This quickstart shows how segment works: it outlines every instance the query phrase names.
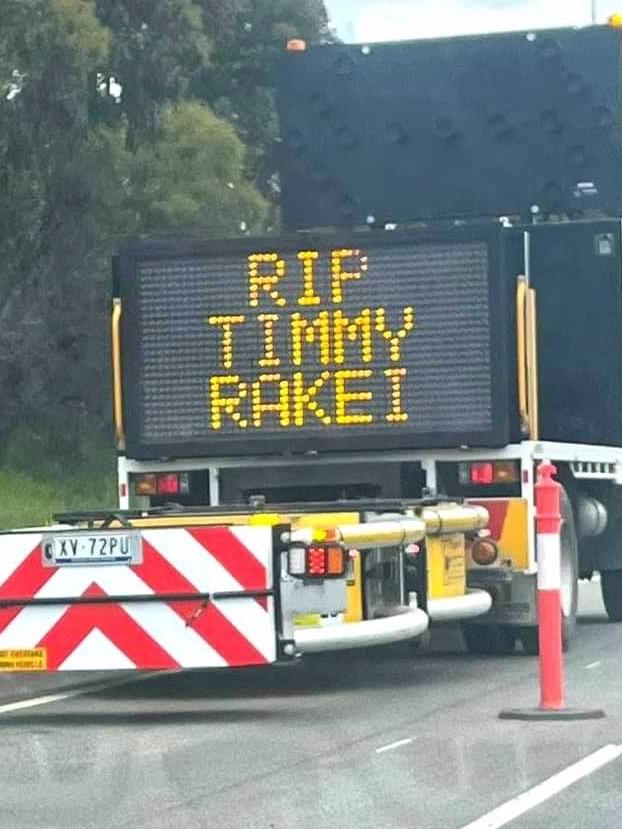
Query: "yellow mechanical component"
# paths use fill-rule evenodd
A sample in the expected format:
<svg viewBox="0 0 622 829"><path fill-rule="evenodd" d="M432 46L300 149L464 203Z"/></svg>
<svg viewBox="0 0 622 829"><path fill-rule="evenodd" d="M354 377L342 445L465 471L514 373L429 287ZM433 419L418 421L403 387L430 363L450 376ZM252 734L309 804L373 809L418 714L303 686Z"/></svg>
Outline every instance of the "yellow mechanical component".
<svg viewBox="0 0 622 829"><path fill-rule="evenodd" d="M112 313L112 355L113 377L113 406L115 433L117 448L121 450L125 449L126 441L123 413L122 363L121 354L121 328L122 306L120 300L115 298Z"/></svg>
<svg viewBox="0 0 622 829"><path fill-rule="evenodd" d="M536 291L529 287L526 277L520 276L517 282L516 309L517 362L519 413L523 433L532 440L538 440L539 434L538 367L537 363L536 306Z"/></svg>
<svg viewBox="0 0 622 829"><path fill-rule="evenodd" d="M526 277L520 276L517 281L516 302L516 319L517 353L518 397L520 421L523 434L528 435L530 428L527 393L527 367L526 344L526 300L528 288Z"/></svg>
<svg viewBox="0 0 622 829"><path fill-rule="evenodd" d="M526 499L509 499L509 501L502 531L498 540L500 558L510 558L516 570L526 570L529 566L528 521L528 507L527 500Z"/></svg>
<svg viewBox="0 0 622 829"><path fill-rule="evenodd" d="M286 522L291 522L293 528L315 528L325 526L331 522L348 523L357 524L359 521L359 514L355 512L344 512L342 513L324 513L294 514L287 516Z"/></svg>
<svg viewBox="0 0 622 829"><path fill-rule="evenodd" d="M463 596L466 592L466 556L464 534L457 533L449 535L429 538L426 545L427 557L427 590L429 599L437 599Z"/></svg>
<svg viewBox="0 0 622 829"><path fill-rule="evenodd" d="M352 577L347 580L347 609L344 618L344 622L360 622L363 618L363 601L362 562L361 555L357 555L351 560L352 572Z"/></svg>
<svg viewBox="0 0 622 829"><path fill-rule="evenodd" d="M475 505L449 504L430 507L424 507L421 512L421 516L425 523L425 530L427 535L436 535L450 533L460 533L474 531L485 528L488 523L489 515L484 507Z"/></svg>
<svg viewBox="0 0 622 829"><path fill-rule="evenodd" d="M261 516L256 515L182 515L166 516L149 516L142 518L126 519L132 528L147 529L185 527L218 526L256 525L267 525L271 526L280 523L280 516L276 515L261 514ZM109 523L110 528L119 528L123 526L119 521Z"/></svg>
<svg viewBox="0 0 622 829"><path fill-rule="evenodd" d="M487 507L490 515L490 521L488 527L492 539L496 542L499 549L499 564L511 559L513 570L526 570L530 568L529 555L528 526L528 503L526 499L518 498L489 498L478 500L477 504ZM473 562L470 558L468 565L473 567Z"/></svg>
<svg viewBox="0 0 622 829"><path fill-rule="evenodd" d="M405 518L400 520L391 520L355 525L338 525L325 532L324 540L336 540L342 543L347 547L362 549L399 545L419 541L425 537L426 527L424 520L417 518Z"/></svg>
<svg viewBox="0 0 622 829"><path fill-rule="evenodd" d="M147 516L143 518L127 519L133 528L152 528L233 525L272 526L279 524L291 524L293 528L311 528L319 523L324 525L330 520L336 520L353 523L359 519L358 513L325 513L298 515L261 512L248 514L186 515L181 514L168 516ZM114 522L109 526L117 528L122 525L118 522Z"/></svg>
<svg viewBox="0 0 622 829"><path fill-rule="evenodd" d="M527 294L526 315L527 333L526 349L527 363L527 394L529 414L530 435L532 440L539 440L539 414L538 381L537 334L536 294L534 289L530 288Z"/></svg>

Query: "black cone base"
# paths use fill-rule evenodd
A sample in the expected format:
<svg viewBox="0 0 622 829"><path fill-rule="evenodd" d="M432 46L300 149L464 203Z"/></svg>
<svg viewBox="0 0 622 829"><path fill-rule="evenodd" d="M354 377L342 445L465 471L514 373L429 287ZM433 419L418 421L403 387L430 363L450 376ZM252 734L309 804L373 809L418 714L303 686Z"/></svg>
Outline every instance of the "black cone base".
<svg viewBox="0 0 622 829"><path fill-rule="evenodd" d="M604 711L597 709L588 709L572 708L554 709L532 708L530 709L512 709L502 710L499 714L500 719L508 720L529 721L573 721L597 719L606 717Z"/></svg>

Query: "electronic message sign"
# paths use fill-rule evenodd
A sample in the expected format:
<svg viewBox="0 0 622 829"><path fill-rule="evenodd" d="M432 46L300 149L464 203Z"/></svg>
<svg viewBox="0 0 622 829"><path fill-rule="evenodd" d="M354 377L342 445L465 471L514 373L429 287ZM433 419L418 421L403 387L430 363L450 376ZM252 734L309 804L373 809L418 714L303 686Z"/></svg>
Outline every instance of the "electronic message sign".
<svg viewBox="0 0 622 829"><path fill-rule="evenodd" d="M489 445L503 442L505 401L500 325L499 230L459 230L423 235L394 232L365 233L345 238L326 236L179 245L144 243L122 253L119 266L123 315L124 393L129 455L137 457L205 456L457 445L467 443Z"/></svg>

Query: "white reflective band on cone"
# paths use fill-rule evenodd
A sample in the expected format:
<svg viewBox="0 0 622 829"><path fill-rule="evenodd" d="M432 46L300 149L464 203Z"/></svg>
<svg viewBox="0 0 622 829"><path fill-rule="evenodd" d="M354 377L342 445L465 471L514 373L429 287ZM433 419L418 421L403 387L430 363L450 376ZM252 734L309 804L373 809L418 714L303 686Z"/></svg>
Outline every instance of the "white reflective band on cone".
<svg viewBox="0 0 622 829"><path fill-rule="evenodd" d="M556 590L561 589L561 567L560 534L539 534L537 537L537 586L539 590Z"/></svg>

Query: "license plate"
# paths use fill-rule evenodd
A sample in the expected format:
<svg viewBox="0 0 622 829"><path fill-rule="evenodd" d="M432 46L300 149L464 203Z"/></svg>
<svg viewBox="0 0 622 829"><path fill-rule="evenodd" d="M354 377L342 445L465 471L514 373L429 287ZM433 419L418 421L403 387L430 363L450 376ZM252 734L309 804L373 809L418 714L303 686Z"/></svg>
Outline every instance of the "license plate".
<svg viewBox="0 0 622 829"><path fill-rule="evenodd" d="M47 566L114 564L136 564L142 561L142 545L140 532L117 531L99 532L84 532L45 535L42 541L43 563Z"/></svg>

